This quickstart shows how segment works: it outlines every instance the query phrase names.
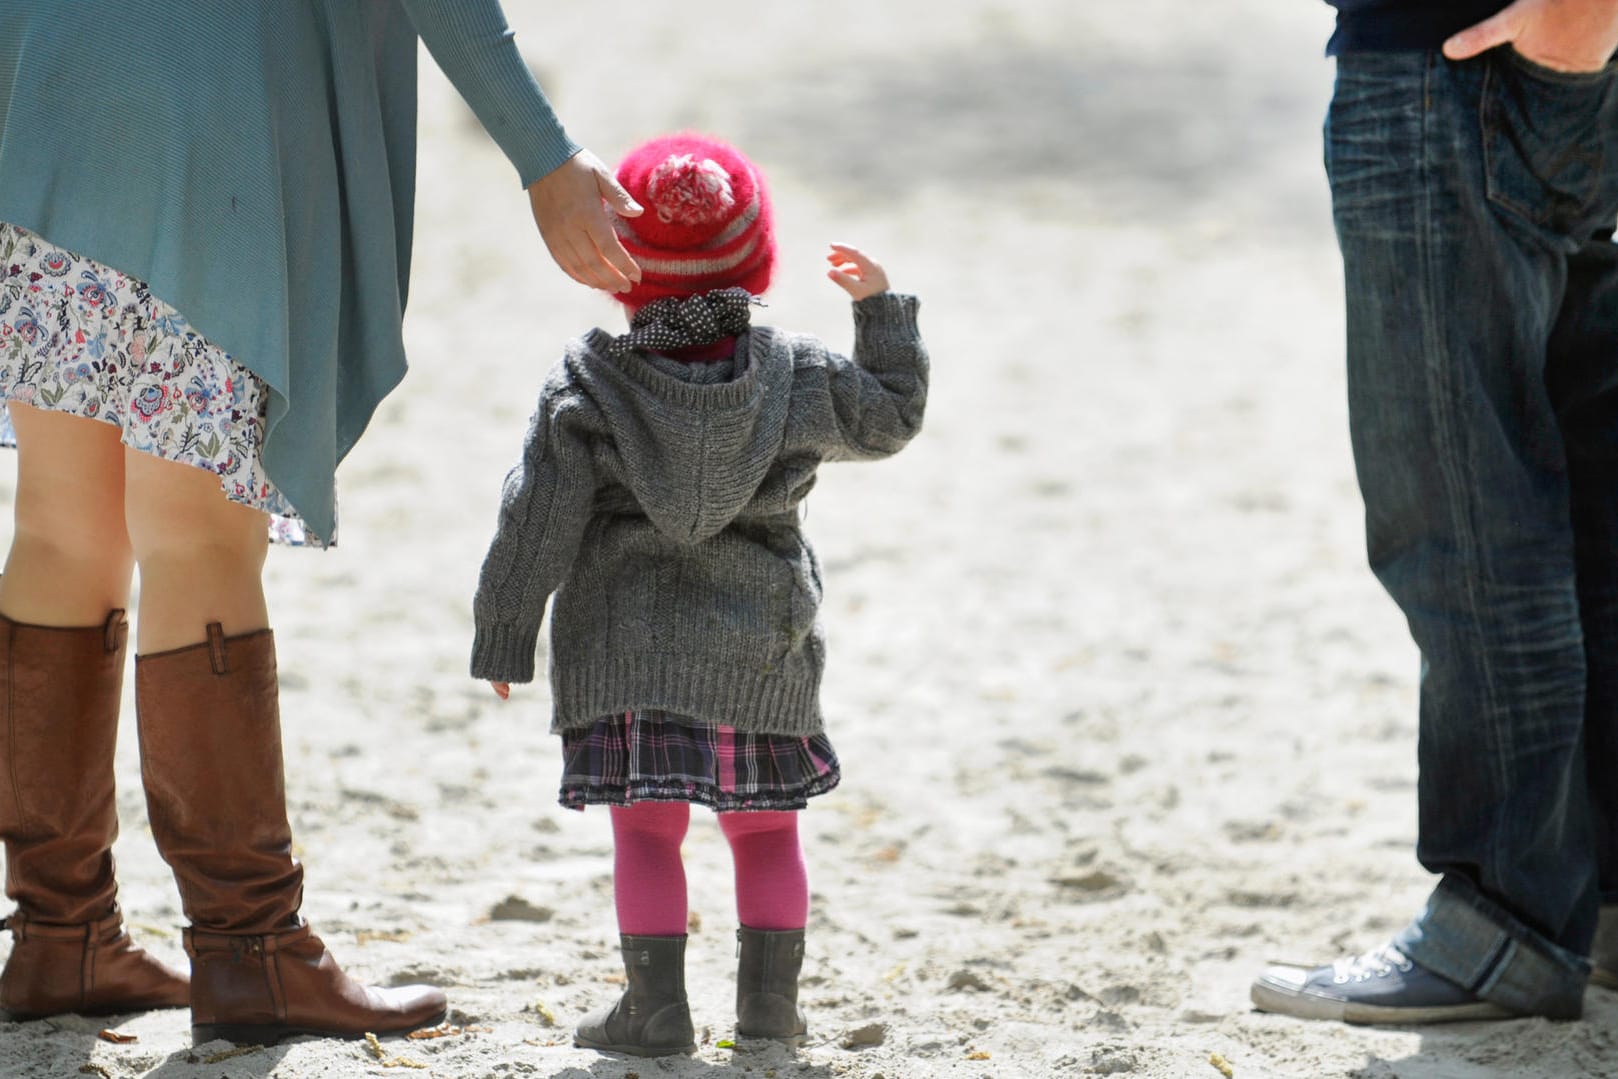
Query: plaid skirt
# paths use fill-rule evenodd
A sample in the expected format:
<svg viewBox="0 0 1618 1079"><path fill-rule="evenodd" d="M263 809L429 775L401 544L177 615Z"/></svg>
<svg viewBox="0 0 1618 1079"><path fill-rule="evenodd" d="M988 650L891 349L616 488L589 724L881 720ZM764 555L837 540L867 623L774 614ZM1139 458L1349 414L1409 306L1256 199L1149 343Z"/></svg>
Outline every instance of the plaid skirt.
<svg viewBox="0 0 1618 1079"><path fill-rule="evenodd" d="M564 764L558 802L566 808L582 809L589 804L622 806L642 801L684 801L704 805L717 811L797 810L806 807L807 799L833 789L841 779L837 756L825 734L802 737L747 733L728 726L702 724L684 716L648 711L602 718L589 727L562 732Z"/></svg>

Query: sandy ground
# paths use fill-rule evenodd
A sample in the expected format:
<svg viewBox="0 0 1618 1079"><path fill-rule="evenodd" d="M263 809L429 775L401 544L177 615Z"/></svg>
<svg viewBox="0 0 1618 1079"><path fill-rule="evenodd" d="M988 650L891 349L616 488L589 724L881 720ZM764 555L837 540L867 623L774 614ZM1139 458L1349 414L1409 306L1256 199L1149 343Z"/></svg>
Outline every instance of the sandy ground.
<svg viewBox="0 0 1618 1079"><path fill-rule="evenodd" d="M694 1059L635 1063L570 1048L571 1022L616 992L607 817L555 808L556 752L542 686L503 704L465 675L473 581L534 392L563 339L616 313L549 267L508 168L432 69L424 64L421 198L408 338L415 368L342 472L342 546L334 552L276 551L269 584L281 651L291 811L309 878L305 911L352 972L391 983L428 978L449 989L458 1036L386 1043L387 1063L355 1043L306 1041L230 1056L224 1043L191 1048L183 1012L115 1018L131 1045L97 1039L107 1022L70 1018L0 1027L0 1076L204 1079L427 1074L442 1077L843 1077L1206 1076L1400 1079L1579 1078L1618 1073L1618 997L1592 990L1584 1023L1520 1022L1414 1031L1312 1025L1249 1011L1246 986L1268 957L1324 958L1378 944L1412 912L1430 884L1414 861L1414 648L1364 566L1343 404L1340 296L1316 134L1332 71L1320 55L1330 11L1310 2L835 0L707 11L632 0L601 9L545 12L510 3L522 40L577 137L610 159L641 136L696 125L740 141L773 177L785 265L765 318L847 342L847 305L817 269L824 241L850 238L884 259L897 286L919 293L936 372L926 432L891 464L825 469L808 518L827 571L828 716L846 767L844 786L805 815L815 895L803 995L814 1034L805 1050L721 1048L731 1031L733 909L726 850L710 816L697 815L687 847L694 913L688 981L703 1048ZM140 941L179 962L177 895L146 830L131 729L120 751L123 902Z"/></svg>

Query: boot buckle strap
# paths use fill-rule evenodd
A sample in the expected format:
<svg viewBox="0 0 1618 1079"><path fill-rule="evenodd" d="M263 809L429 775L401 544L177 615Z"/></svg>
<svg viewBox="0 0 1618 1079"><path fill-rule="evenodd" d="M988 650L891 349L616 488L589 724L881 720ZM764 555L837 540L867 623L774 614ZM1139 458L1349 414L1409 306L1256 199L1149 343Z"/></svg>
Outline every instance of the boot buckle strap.
<svg viewBox="0 0 1618 1079"><path fill-rule="evenodd" d="M115 910L111 915L92 921L67 925L55 925L37 922L20 910L0 920L0 930L10 930L16 941L31 939L82 943L88 951L94 950L105 939L114 939L121 934L121 915Z"/></svg>
<svg viewBox="0 0 1618 1079"><path fill-rule="evenodd" d="M128 624L125 617L126 611L120 608L111 610L103 626L104 637L103 642L104 651L109 655L120 651L124 646L127 639Z"/></svg>
<svg viewBox="0 0 1618 1079"><path fill-rule="evenodd" d="M206 627L207 639L211 667L215 675L224 675L229 673L225 640L221 624L217 622L209 622Z"/></svg>
<svg viewBox="0 0 1618 1079"><path fill-rule="evenodd" d="M279 967L276 957L284 934L244 935L240 934L198 933L191 927L182 932L185 951L194 960L203 954L229 955L233 963L256 963L262 966L264 974L264 985L270 995L270 1004L277 1021L284 1021L287 1013L285 992L280 977Z"/></svg>
<svg viewBox="0 0 1618 1079"><path fill-rule="evenodd" d="M230 952L238 961L249 956L256 958L271 957L288 947L301 943L311 935L312 931L308 923L301 920L284 931L258 934L246 934L215 932L188 927L181 932L186 953L194 958L199 953L215 953Z"/></svg>
<svg viewBox="0 0 1618 1079"><path fill-rule="evenodd" d="M250 956L261 957L266 951L266 938L260 936L201 932L189 927L182 931L182 941L187 955L194 959L202 955L229 953L238 963Z"/></svg>

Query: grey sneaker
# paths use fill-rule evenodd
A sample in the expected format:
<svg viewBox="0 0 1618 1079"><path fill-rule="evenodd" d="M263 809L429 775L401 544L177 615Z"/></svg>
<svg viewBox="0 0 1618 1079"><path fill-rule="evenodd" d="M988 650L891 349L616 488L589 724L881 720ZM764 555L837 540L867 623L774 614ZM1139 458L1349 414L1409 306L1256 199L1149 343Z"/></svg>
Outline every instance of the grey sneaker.
<svg viewBox="0 0 1618 1079"><path fill-rule="evenodd" d="M1618 905L1608 905L1601 908L1595 937L1591 950L1592 970L1590 976L1591 984L1618 991Z"/></svg>
<svg viewBox="0 0 1618 1079"><path fill-rule="evenodd" d="M1515 1018L1516 1014L1482 999L1412 961L1391 943L1364 955L1342 959L1330 965L1312 968L1282 964L1272 965L1253 983L1250 994L1252 1003L1259 1010L1305 1018L1358 1023L1410 1024Z"/></svg>

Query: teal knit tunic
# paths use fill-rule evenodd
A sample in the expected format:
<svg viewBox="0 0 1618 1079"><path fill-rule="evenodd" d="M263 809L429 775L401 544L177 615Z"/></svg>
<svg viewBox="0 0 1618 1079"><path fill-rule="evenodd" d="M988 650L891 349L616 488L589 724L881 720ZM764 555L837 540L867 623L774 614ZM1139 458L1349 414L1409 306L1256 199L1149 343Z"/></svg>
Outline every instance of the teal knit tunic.
<svg viewBox="0 0 1618 1079"><path fill-rule="evenodd" d="M525 186L577 153L516 49L497 0L3 0L0 4L0 218L145 281L205 336L266 382L272 393L262 460L268 475L316 535L329 539L334 525L333 472L406 368L400 328L408 282L414 188L417 34L512 162Z"/></svg>

